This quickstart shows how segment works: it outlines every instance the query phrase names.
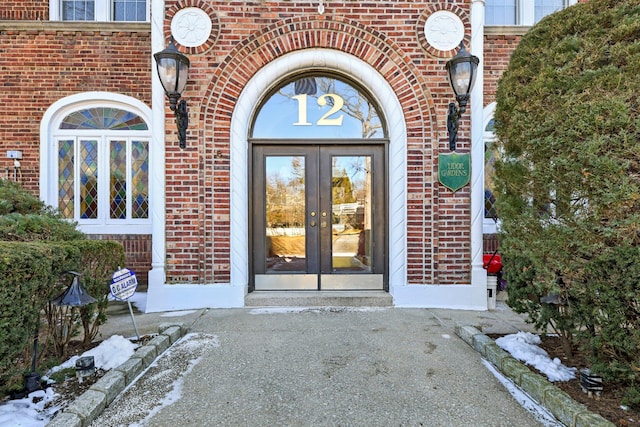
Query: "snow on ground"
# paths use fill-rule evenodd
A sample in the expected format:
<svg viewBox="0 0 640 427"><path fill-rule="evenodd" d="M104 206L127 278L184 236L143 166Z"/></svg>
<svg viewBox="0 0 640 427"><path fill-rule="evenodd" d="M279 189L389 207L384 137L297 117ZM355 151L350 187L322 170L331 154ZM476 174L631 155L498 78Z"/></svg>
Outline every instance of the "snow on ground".
<svg viewBox="0 0 640 427"><path fill-rule="evenodd" d="M45 426L57 411L59 407L44 408L47 404L54 401L57 397L52 388L48 386L46 390L35 391L22 399L0 401L0 427L8 426L15 427L38 427ZM107 371L120 365L130 358L138 345L119 335L114 335L104 341L98 346L84 353L80 356L73 356L62 364L53 368L43 376L43 380L54 373L67 368L75 368L75 361L82 356L94 356L95 367ZM142 292L136 292L129 300L140 311L145 312L147 294ZM162 317L174 317L188 315L195 311L166 312Z"/></svg>
<svg viewBox="0 0 640 427"><path fill-rule="evenodd" d="M45 426L59 408L53 407L45 409L45 405L55 400L56 396L53 388L49 387L45 390L34 391L24 398L15 400L6 400L0 404L0 426L25 427L38 427ZM82 356L94 356L96 368L107 370L114 368L128 359L134 352L136 345L121 336L115 335L104 341L100 345L82 354ZM80 356L74 356L61 365L55 367L46 374L50 375L65 368L75 368L75 362Z"/></svg>
<svg viewBox="0 0 640 427"><path fill-rule="evenodd" d="M551 381L567 381L575 379L577 368L567 367L557 358L551 359L546 351L538 346L541 342L540 338L538 335L527 332L517 332L519 333L504 336L495 340L495 343L500 347L511 354L515 358L527 364L532 366L545 375Z"/></svg>
<svg viewBox="0 0 640 427"><path fill-rule="evenodd" d="M487 368L502 384L518 403L536 418L540 423L546 427L564 427L564 425L556 420L554 416L547 411L547 410L532 399L518 387L495 368L492 364L483 359L483 363Z"/></svg>

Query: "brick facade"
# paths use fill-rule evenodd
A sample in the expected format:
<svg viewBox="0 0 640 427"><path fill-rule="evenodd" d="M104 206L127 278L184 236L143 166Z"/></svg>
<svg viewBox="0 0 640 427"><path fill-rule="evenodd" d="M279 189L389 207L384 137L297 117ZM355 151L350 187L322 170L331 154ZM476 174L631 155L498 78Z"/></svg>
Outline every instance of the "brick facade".
<svg viewBox="0 0 640 427"><path fill-rule="evenodd" d="M167 283L230 283L231 266L230 149L231 122L236 102L246 84L263 66L286 54L309 48L320 47L344 52L366 62L384 76L401 104L407 135L407 280L409 284L465 284L470 282L471 239L470 185L454 193L438 184L437 173L438 154L449 152L446 125L447 105L453 98L444 66L456 51L441 52L428 45L424 32L425 21L435 11L448 10L460 17L464 25L466 46L470 46L470 2L426 1L325 2L325 14L318 14L317 2L291 1L165 0L164 34L168 43L173 15L185 7L200 7L213 21L210 40L198 47L178 47L192 61L184 97L189 102L189 124L187 150L177 148L174 115L166 106L165 242ZM23 151L19 180L36 193L39 183L40 124L45 110L62 97L88 91L102 91L128 95L151 106L151 73L156 71L151 61L151 24L145 23L49 22L48 2L0 0L0 85L4 88L3 115L0 119L2 149ZM493 103L497 80L505 68L522 33L496 30L486 33L484 59L484 104ZM151 269L151 236L122 236L115 228L112 233L93 237L123 241L131 268L140 273ZM457 152L470 152L469 113L462 118ZM13 178L13 162L0 151L0 175Z"/></svg>
<svg viewBox="0 0 640 427"><path fill-rule="evenodd" d="M426 18L437 9L453 10L468 25L468 9L435 2L397 2L390 6L373 2L330 3L324 16L317 13L317 5L306 2L260 2L190 1L166 2L165 33L169 36L171 17L183 7L195 6L212 13L221 30L214 45L207 52L195 52L184 49L191 61L190 79L186 89L191 111L190 145L195 147L183 152L174 147L168 148L167 181L167 221L168 275L181 281L225 283L229 281L229 202L223 197L229 192L229 129L235 101L246 83L261 67L278 57L300 49L318 47L336 49L358 57L380 71L398 95L404 110L408 136L408 221L410 225L408 247L410 283L469 283L470 244L468 230L470 226L468 188L452 193L436 184L437 153L448 150L445 121L447 108L451 96L444 65L454 52L437 57L428 52L423 29ZM459 152L469 152L469 132L463 128L460 134ZM171 168L172 161L183 167Z"/></svg>
<svg viewBox="0 0 640 427"><path fill-rule="evenodd" d="M0 82L4 95L1 101L4 113L0 119L0 177L12 179L17 176L18 180L37 194L39 188L40 170L40 125L44 113L54 102L66 96L87 91L103 91L125 94L150 104L151 92L150 84L151 56L149 24L66 23L48 21L48 2L34 1L33 7L26 7L25 2L3 1L0 5L0 43L2 54L0 58ZM141 283L146 283L146 274L151 266L150 242L144 243L144 249L132 246L126 242L145 238L138 236L113 236L114 240L122 241L125 245L128 264L133 265ZM21 150L20 170L15 171L13 160L6 157L6 150Z"/></svg>

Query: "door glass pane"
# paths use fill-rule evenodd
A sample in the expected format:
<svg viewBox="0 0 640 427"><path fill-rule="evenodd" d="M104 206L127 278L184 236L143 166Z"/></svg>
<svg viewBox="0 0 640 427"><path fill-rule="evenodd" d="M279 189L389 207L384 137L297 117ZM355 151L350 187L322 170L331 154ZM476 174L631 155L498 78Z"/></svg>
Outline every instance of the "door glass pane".
<svg viewBox="0 0 640 427"><path fill-rule="evenodd" d="M332 270L350 272L356 271L371 272L371 227L372 221L371 200L371 156L333 156L332 161Z"/></svg>
<svg viewBox="0 0 640 427"><path fill-rule="evenodd" d="M267 100L261 108L254 123L252 137L257 138L274 138L343 139L347 138L360 139L384 138L385 134L380 118L373 102L357 88L341 80L327 76L307 76L282 86Z"/></svg>
<svg viewBox="0 0 640 427"><path fill-rule="evenodd" d="M266 189L265 200L266 230L266 272L306 272L305 197L305 158L301 156L265 156Z"/></svg>

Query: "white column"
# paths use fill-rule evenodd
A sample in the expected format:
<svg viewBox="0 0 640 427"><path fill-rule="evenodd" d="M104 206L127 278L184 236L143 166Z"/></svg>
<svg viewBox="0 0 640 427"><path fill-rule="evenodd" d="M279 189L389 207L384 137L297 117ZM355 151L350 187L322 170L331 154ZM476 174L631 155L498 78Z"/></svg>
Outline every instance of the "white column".
<svg viewBox="0 0 640 427"><path fill-rule="evenodd" d="M157 299L161 294L161 288L165 283L165 135L165 94L157 74L155 60L152 56L151 60L152 90L152 133L150 167L151 165L151 178L150 182L152 226L152 269L149 273L149 282L147 306L148 310L160 303ZM163 28L164 24L164 0L151 0L151 40L152 54L165 49L165 40Z"/></svg>
<svg viewBox="0 0 640 427"><path fill-rule="evenodd" d="M486 289L486 271L483 267L483 230L484 208L484 151L483 128L483 64L485 5L484 0L472 0L471 9L471 53L479 58L479 62L476 80L471 95L471 224L471 259L472 275L471 279L473 287ZM478 304L486 307L487 302L486 297Z"/></svg>

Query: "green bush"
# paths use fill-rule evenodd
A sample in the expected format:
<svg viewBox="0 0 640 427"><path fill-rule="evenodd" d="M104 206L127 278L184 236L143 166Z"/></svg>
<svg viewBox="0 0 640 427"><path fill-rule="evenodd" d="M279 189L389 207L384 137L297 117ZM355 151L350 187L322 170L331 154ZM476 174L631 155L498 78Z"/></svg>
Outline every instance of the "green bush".
<svg viewBox="0 0 640 427"><path fill-rule="evenodd" d="M71 245L35 242L27 243L0 242L0 388L7 385L21 387L21 374L24 369L28 368L28 364L19 364L20 356L30 349L37 328L42 330L47 328L40 320L40 313L44 306L61 288L56 286L61 273L76 264L80 254L78 249Z"/></svg>
<svg viewBox="0 0 640 427"><path fill-rule="evenodd" d="M497 209L502 222L501 250L509 287L509 303L516 311L527 312L540 327L553 326L562 334L568 347L578 344L588 349L593 369L609 380L625 382L629 403L638 407L640 391L638 380L640 339L637 308L640 304L640 275L635 264L640 244L640 34L640 5L637 0L591 0L548 16L523 37L498 85L495 117L498 149L503 157L496 163Z"/></svg>
<svg viewBox="0 0 640 427"><path fill-rule="evenodd" d="M44 203L32 194L24 189L20 184L7 180L0 179L0 215L5 215L11 213L21 213L25 214L32 213L40 213L47 209Z"/></svg>
<svg viewBox="0 0 640 427"><path fill-rule="evenodd" d="M0 389L21 388L21 374L29 368L31 349L36 327L40 332L39 357L54 354L61 357L66 356L66 346L71 338L78 335L81 327L86 345L99 334L99 326L105 322L110 280L114 271L125 264L124 250L120 243L100 240L89 240L69 222L17 184L0 180ZM49 302L64 291L73 278L67 271L79 271L81 284L97 301L82 308L57 307Z"/></svg>
<svg viewBox="0 0 640 427"><path fill-rule="evenodd" d="M14 213L0 216L0 240L7 241L40 241L44 240L55 241L85 239L84 234L77 230L75 224L54 216L30 213L28 214Z"/></svg>

